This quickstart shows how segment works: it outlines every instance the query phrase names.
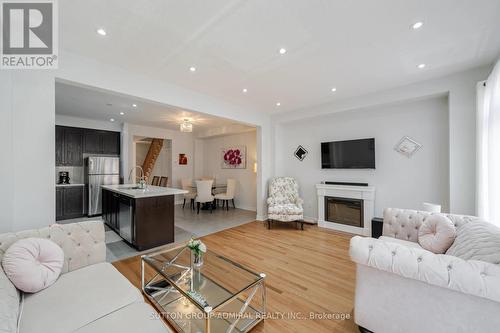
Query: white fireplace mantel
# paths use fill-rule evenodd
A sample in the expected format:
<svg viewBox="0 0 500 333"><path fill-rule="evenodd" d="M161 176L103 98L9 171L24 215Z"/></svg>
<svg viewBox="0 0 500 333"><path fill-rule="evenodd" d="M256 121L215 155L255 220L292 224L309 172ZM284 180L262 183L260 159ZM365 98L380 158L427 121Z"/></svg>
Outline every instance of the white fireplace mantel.
<svg viewBox="0 0 500 333"><path fill-rule="evenodd" d="M369 186L334 185L322 184L317 184L316 186L318 199L318 225L321 227L367 236L371 236L371 221L374 216L374 209L375 187ZM325 221L325 197L333 197L355 199L363 199L363 228Z"/></svg>

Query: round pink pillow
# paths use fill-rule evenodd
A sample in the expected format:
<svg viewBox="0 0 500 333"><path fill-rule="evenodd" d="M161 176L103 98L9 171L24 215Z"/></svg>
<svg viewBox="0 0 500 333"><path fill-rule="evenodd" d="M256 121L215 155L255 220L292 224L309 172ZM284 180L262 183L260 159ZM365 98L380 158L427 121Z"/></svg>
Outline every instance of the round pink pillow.
<svg viewBox="0 0 500 333"><path fill-rule="evenodd" d="M426 218L425 218L419 230L418 237L418 241L422 248L437 254L445 253L455 240L456 234L456 229L452 221L444 215L438 214L433 214Z"/></svg>
<svg viewBox="0 0 500 333"><path fill-rule="evenodd" d="M2 260L2 265L6 275L17 288L25 292L35 293L49 286L55 282L61 273L64 261L64 254L62 249L56 244L48 239L34 238L25 238L17 241L7 249Z"/></svg>

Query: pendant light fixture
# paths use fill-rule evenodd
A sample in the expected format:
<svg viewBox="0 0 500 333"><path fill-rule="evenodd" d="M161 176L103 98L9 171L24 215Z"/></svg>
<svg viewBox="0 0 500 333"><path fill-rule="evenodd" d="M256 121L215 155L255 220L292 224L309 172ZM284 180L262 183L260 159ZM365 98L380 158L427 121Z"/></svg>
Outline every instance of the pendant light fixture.
<svg viewBox="0 0 500 333"><path fill-rule="evenodd" d="M183 132L192 132L193 130L193 124L188 120L190 119L184 119L182 123L180 125L180 131Z"/></svg>

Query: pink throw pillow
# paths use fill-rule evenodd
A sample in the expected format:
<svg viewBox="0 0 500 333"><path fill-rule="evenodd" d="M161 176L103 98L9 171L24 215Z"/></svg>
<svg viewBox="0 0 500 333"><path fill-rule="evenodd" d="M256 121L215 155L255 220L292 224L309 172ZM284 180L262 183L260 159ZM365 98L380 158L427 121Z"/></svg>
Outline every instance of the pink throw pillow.
<svg viewBox="0 0 500 333"><path fill-rule="evenodd" d="M55 282L61 273L64 261L64 254L62 249L55 243L47 239L35 238L25 238L17 241L6 250L2 261L2 265L6 275L17 288L25 292L35 293L49 286Z"/></svg>
<svg viewBox="0 0 500 333"><path fill-rule="evenodd" d="M452 221L444 215L438 214L432 214L425 219L420 227L418 235L418 243L425 249L434 253L439 254L445 253L455 240L456 234L456 229Z"/></svg>

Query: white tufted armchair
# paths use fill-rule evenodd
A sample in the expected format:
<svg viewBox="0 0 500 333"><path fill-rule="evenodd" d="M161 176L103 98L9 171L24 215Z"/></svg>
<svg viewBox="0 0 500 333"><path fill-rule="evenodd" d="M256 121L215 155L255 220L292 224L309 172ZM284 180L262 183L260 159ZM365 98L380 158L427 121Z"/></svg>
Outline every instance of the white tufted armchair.
<svg viewBox="0 0 500 333"><path fill-rule="evenodd" d="M272 221L289 222L296 222L297 226L299 222L303 231L303 209L302 205L303 201L299 196L299 187L297 181L291 177L276 177L271 180L269 187L269 198L267 199L268 207L268 228L270 229Z"/></svg>
<svg viewBox="0 0 500 333"><path fill-rule="evenodd" d="M384 214L383 236L378 239L356 236L351 239L350 250L351 259L357 264L355 301L355 321L360 327L361 332L405 333L462 332L496 332L500 325L500 265L474 260L464 260L454 256L429 252L420 247L418 243L418 232L422 222L432 213L412 210L394 209L385 209ZM467 223L473 223L480 219L470 216L444 214L459 228Z"/></svg>

